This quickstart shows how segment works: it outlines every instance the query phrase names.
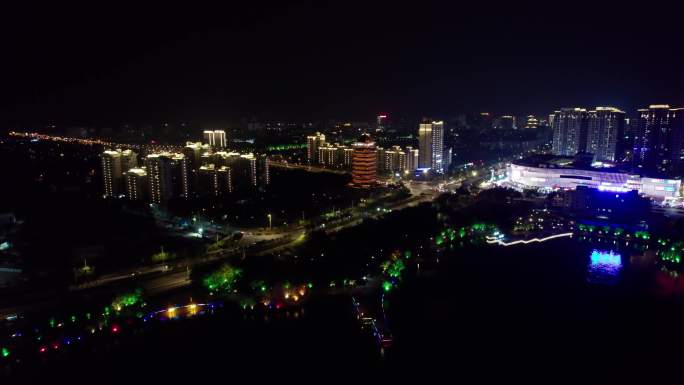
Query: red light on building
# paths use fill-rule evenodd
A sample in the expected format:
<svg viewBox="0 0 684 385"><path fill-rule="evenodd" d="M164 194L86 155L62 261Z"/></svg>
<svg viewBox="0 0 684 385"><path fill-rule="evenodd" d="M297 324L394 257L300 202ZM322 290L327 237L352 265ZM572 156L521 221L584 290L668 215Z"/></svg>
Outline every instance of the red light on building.
<svg viewBox="0 0 684 385"><path fill-rule="evenodd" d="M369 135L364 135L359 141L353 144L352 165L352 179L351 186L359 188L369 188L375 186L377 183L377 150L375 144L372 140Z"/></svg>

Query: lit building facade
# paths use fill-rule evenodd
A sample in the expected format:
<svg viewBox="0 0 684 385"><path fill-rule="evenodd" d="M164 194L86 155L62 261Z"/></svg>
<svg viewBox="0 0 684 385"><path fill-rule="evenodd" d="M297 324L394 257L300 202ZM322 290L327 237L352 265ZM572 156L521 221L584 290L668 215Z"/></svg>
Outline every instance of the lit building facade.
<svg viewBox="0 0 684 385"><path fill-rule="evenodd" d="M384 130L386 127L386 125L388 117L386 114L381 114L379 115L378 115L376 120L377 126L376 126L378 130Z"/></svg>
<svg viewBox="0 0 684 385"><path fill-rule="evenodd" d="M383 171L392 173L396 173L403 172L406 168L406 155L403 149L399 146L394 146L384 152L383 167L382 166Z"/></svg>
<svg viewBox="0 0 684 385"><path fill-rule="evenodd" d="M135 201L139 201L147 199L147 194L149 190L146 170L142 168L132 168L125 173L125 177L127 194L128 199Z"/></svg>
<svg viewBox="0 0 684 385"><path fill-rule="evenodd" d="M346 168L351 168L352 164L353 156L353 152L354 152L353 148L343 147L338 150L340 153L342 162L342 166Z"/></svg>
<svg viewBox="0 0 684 385"><path fill-rule="evenodd" d="M212 148L216 148L223 149L227 147L227 139L226 134L224 130L205 130L203 133L203 142Z"/></svg>
<svg viewBox="0 0 684 385"><path fill-rule="evenodd" d="M266 154L261 154L256 157L257 159L258 182L261 187L265 187L269 185L271 181L270 178L270 166L269 164L270 160Z"/></svg>
<svg viewBox="0 0 684 385"><path fill-rule="evenodd" d="M639 109L634 129L635 139L633 158L634 166L642 172L669 175L681 175L684 158L683 144L684 140L684 108L672 108L668 105L652 105L645 109Z"/></svg>
<svg viewBox="0 0 684 385"><path fill-rule="evenodd" d="M232 193L234 189L232 181L232 176L231 169L226 166L221 166L217 167L213 164L208 164L200 167L198 171L198 186L201 191L216 196L221 196Z"/></svg>
<svg viewBox="0 0 684 385"><path fill-rule="evenodd" d="M405 152L406 166L406 170L411 173L417 169L418 167L419 155L419 151L418 149L414 149L411 147L406 147Z"/></svg>
<svg viewBox="0 0 684 385"><path fill-rule="evenodd" d="M134 168L138 167L138 158L137 153L129 149L125 150L117 150L121 153L121 157L122 173Z"/></svg>
<svg viewBox="0 0 684 385"><path fill-rule="evenodd" d="M376 146L376 172L378 173L382 173L386 171L385 166L386 161L385 156L386 150L382 147Z"/></svg>
<svg viewBox="0 0 684 385"><path fill-rule="evenodd" d="M517 129L516 120L517 119L513 116L509 115L505 115L500 117L495 121L494 128L500 130L513 130Z"/></svg>
<svg viewBox="0 0 684 385"><path fill-rule="evenodd" d="M172 182L170 159L167 157L160 154L150 154L145 159L145 164L148 175L149 197L151 203L161 204L171 199L173 195Z"/></svg>
<svg viewBox="0 0 684 385"><path fill-rule="evenodd" d="M201 157L204 152L209 152L210 150L209 146L203 144L198 142L187 142L185 146L182 151L187 161L190 168L195 170L198 169L201 164Z"/></svg>
<svg viewBox="0 0 684 385"><path fill-rule="evenodd" d="M198 171L204 160L203 155L212 153L209 145L198 142L187 142L185 147L181 150L185 158L187 169L188 191L189 196L196 193L197 187Z"/></svg>
<svg viewBox="0 0 684 385"><path fill-rule="evenodd" d="M327 167L340 168L351 168L351 162L353 149L336 143L334 145L326 144L322 147L318 147L318 158L319 164Z"/></svg>
<svg viewBox="0 0 684 385"><path fill-rule="evenodd" d="M580 108L564 108L553 113L553 123L552 127L553 131L553 141L552 150L554 155L573 156L579 152L582 152L586 150L588 115L586 109Z"/></svg>
<svg viewBox="0 0 684 385"><path fill-rule="evenodd" d="M170 161L172 180L173 196L180 196L185 198L189 198L189 182L190 172L186 158L182 153L175 153L170 155Z"/></svg>
<svg viewBox="0 0 684 385"><path fill-rule="evenodd" d="M257 171L257 160L253 153L247 154L242 154L231 167L235 170L236 177L243 177L247 185L251 187L256 187L258 182Z"/></svg>
<svg viewBox="0 0 684 385"><path fill-rule="evenodd" d="M119 149L115 150L107 150L102 153L102 166L104 189L104 197L119 197L124 195L126 187L124 177L125 172L133 168L137 167L137 154L131 150L124 150Z"/></svg>
<svg viewBox="0 0 684 385"><path fill-rule="evenodd" d="M226 132L223 130L216 130L215 129L214 134L215 147L222 149L226 148L227 146L227 141Z"/></svg>
<svg viewBox="0 0 684 385"><path fill-rule="evenodd" d="M359 188L367 188L375 186L377 183L377 153L375 143L368 135L364 135L361 139L353 144L352 175L352 179L351 186Z"/></svg>
<svg viewBox="0 0 684 385"><path fill-rule="evenodd" d="M212 147L214 147L216 142L215 139L214 131L210 130L205 130L203 133L203 142L208 145Z"/></svg>
<svg viewBox="0 0 684 385"><path fill-rule="evenodd" d="M440 173L444 172L443 162L444 140L444 125L442 121L433 121L420 123L419 128L419 160L418 168L425 169L430 169L435 172Z"/></svg>
<svg viewBox="0 0 684 385"><path fill-rule="evenodd" d="M183 154L179 153L157 153L146 156L145 164L147 169L149 193L149 198L152 203L159 204L163 204L175 196L188 197L189 192L188 177L188 164Z"/></svg>
<svg viewBox="0 0 684 385"><path fill-rule="evenodd" d="M226 193L249 189L259 186L263 189L271 183L271 178L269 160L265 154L257 155L252 153L242 154L235 152L218 151L211 154L203 154L202 159L202 165L198 171L198 176L197 193L201 195L223 195Z"/></svg>
<svg viewBox="0 0 684 385"><path fill-rule="evenodd" d="M595 111L589 111L588 116L587 133L586 152L590 153L594 155L594 161L609 162L614 162L618 161L622 151L620 144L624 134L625 124L625 113L617 108L611 107L596 107Z"/></svg>
<svg viewBox="0 0 684 385"><path fill-rule="evenodd" d="M121 156L120 152L116 151L108 151L103 151L102 158L102 167L104 187L104 197L108 198L112 197L116 197L120 195L121 187L121 177L122 173Z"/></svg>
<svg viewBox="0 0 684 385"><path fill-rule="evenodd" d="M452 163L453 151L451 147L447 148L445 148L444 153L444 158L443 165L445 172L450 170L451 165Z"/></svg>
<svg viewBox="0 0 684 385"><path fill-rule="evenodd" d="M338 150L337 146L329 145L318 148L318 156L319 164L330 167L335 167L339 166L338 155Z"/></svg>
<svg viewBox="0 0 684 385"><path fill-rule="evenodd" d="M589 169L575 168L571 166L565 167L552 167L548 164L533 165L524 163L513 163L508 166L507 172L510 183L517 187L548 190L575 190L579 185L617 193L637 190L641 194L657 199L672 198L680 196L681 186L681 180L643 177L628 173L615 170Z"/></svg>
<svg viewBox="0 0 684 385"><path fill-rule="evenodd" d="M318 154L319 153L318 148L325 146L325 135L318 132L314 135L307 136L307 161L310 163L319 163Z"/></svg>
<svg viewBox="0 0 684 385"><path fill-rule="evenodd" d="M539 120L533 115L528 115L526 118L525 129L537 129L539 126Z"/></svg>

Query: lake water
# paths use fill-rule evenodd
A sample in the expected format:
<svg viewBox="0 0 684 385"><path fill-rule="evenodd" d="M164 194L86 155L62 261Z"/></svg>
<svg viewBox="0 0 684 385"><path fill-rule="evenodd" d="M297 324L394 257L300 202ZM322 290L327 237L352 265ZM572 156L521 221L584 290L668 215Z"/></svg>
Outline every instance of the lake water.
<svg viewBox="0 0 684 385"><path fill-rule="evenodd" d="M188 377L188 381L221 378L227 382L246 376L256 381L268 379L301 380L417 376L426 377L448 376L452 380L504 381L531 380L552 383L571 381L586 383L638 382L647 384L680 378L683 310L682 295L684 285L676 274L660 271L648 252L596 242L581 242L575 239L561 239L533 245L463 249L443 254L436 269L408 272L400 287L387 296L387 321L394 337L394 346L381 358L373 339L358 327L348 295L315 297L297 317L285 315L245 319L242 312L228 307L215 315L179 322L169 322L133 335L123 336L114 343L44 364L20 375L35 382L52 379L105 383L147 377L159 383Z"/></svg>

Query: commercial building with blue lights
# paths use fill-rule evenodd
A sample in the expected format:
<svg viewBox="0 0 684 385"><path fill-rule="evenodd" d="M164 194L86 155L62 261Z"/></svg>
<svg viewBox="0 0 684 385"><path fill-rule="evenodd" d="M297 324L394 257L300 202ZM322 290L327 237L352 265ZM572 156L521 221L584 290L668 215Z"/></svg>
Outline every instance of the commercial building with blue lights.
<svg viewBox="0 0 684 385"><path fill-rule="evenodd" d="M580 186L595 188L603 191L622 192L637 190L640 194L657 199L675 198L681 196L681 180L640 176L613 168L600 168L577 166L572 157L548 156L536 156L511 163L507 169L508 183L514 187L528 189L535 189L544 191L573 190Z"/></svg>

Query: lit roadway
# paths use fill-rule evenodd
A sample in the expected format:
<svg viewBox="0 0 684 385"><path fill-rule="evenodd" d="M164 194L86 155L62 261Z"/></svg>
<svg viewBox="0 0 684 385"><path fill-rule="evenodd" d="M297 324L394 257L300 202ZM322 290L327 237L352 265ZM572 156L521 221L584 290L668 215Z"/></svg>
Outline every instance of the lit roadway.
<svg viewBox="0 0 684 385"><path fill-rule="evenodd" d="M289 169L297 169L304 170L308 172L313 172L317 173L324 172L339 174L343 175L344 174L350 174L350 172L344 170L332 169L323 167L283 162L269 161L269 166L284 168Z"/></svg>
<svg viewBox="0 0 684 385"><path fill-rule="evenodd" d="M289 226L272 229L252 229L243 231L243 237L238 241L232 241L228 247L208 252L202 257L185 260L177 260L159 264L128 269L101 276L92 281L70 287L71 291L94 290L99 288L114 287L118 284L134 279L150 294L158 294L190 285L189 273L192 267L234 257L243 257L247 255L265 255L298 245L306 239L308 230L302 226ZM323 230L327 232L333 232L358 225L366 218L379 218L387 212L416 206L422 203L431 201L439 195L445 185L461 185L457 182L444 183L428 182L407 182L406 187L411 191L411 196L401 201L382 204L384 211L375 211L362 206L344 210L339 217L329 221L314 230ZM47 294L42 301L38 300L30 304L0 310L0 317L25 311L55 301Z"/></svg>
<svg viewBox="0 0 684 385"><path fill-rule="evenodd" d="M163 264L133 269L103 276L94 281L72 287L73 291L101 286L133 278L159 280L159 275L167 275L175 277L167 280L167 287L172 288L180 282L185 282L178 273L179 269L183 274L194 266L213 262L235 256L251 254L267 254L291 247L301 242L306 238L307 230L300 226L289 226L280 228L268 229L258 228L260 229L243 230L243 236L239 241L231 243L229 247L211 251L202 257L184 261L175 261ZM383 205L386 210L400 210L434 200L439 194L440 187L437 183L419 182L409 182L405 185L411 192L411 196L404 200ZM385 211L377 212L360 207L352 209L319 228L327 232L333 232L358 225L366 218L377 218L384 215ZM264 243L261 247L260 242Z"/></svg>

